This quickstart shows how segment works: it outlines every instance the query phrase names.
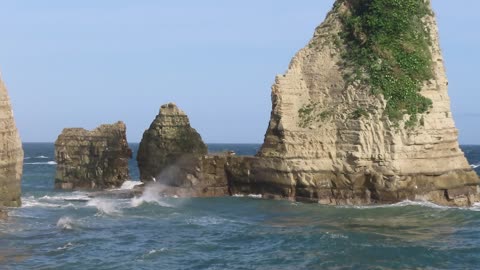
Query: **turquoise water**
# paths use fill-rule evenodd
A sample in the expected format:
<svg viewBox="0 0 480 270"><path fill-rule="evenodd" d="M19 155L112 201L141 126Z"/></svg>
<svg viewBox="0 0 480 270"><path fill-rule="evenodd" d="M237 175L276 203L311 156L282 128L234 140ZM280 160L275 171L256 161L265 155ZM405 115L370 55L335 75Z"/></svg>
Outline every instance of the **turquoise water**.
<svg viewBox="0 0 480 270"><path fill-rule="evenodd" d="M281 201L270 201L252 197L200 199L150 198L124 199L90 199L82 192L57 192L53 190L54 169L52 144L25 144L26 157L23 184L23 208L11 210L8 221L0 221L0 269L480 269L480 206L469 209L445 208L426 203L405 202L391 206L365 207L330 207ZM254 154L259 145L210 145L212 151L231 149L241 154ZM465 146L464 149L473 167L480 164L480 146ZM137 178L138 173L132 160L132 177Z"/></svg>

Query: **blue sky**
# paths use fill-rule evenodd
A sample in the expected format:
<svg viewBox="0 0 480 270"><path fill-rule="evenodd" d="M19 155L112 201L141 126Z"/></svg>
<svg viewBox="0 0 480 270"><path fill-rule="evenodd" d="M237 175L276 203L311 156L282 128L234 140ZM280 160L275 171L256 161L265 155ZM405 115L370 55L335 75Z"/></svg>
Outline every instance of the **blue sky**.
<svg viewBox="0 0 480 270"><path fill-rule="evenodd" d="M304 46L333 4L333 0L304 0L298 1L276 0L244 0L240 1L208 0L199 1L189 0L164 1L152 0L88 0L76 1L54 0L0 0L0 22L2 26L0 48L0 70L10 93L22 139L27 142L53 142L64 127L84 127L90 129L100 124L124 120L127 124L129 141L138 142L158 111L161 104L173 101L189 114L192 124L207 142L261 143L268 123L271 106L270 89L276 75L284 72L296 51ZM479 144L480 94L477 90L478 64L480 60L479 10L480 0L432 0L439 20L442 46L446 59L453 113L460 131L460 142L466 144Z"/></svg>

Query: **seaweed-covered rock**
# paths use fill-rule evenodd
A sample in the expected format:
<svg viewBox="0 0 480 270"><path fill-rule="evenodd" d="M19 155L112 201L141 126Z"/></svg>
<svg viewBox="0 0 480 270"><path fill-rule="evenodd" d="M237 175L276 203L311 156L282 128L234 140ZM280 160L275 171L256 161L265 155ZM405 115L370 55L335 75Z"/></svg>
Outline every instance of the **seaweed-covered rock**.
<svg viewBox="0 0 480 270"><path fill-rule="evenodd" d="M55 187L59 189L97 189L116 188L121 186L125 180L129 179L129 174L128 161L132 156L132 152L128 145L126 137L126 126L122 121L112 125L102 125L94 130L90 131L80 128L69 128L64 130L55 143L55 154L57 165L57 169L55 183Z"/></svg>
<svg viewBox="0 0 480 270"><path fill-rule="evenodd" d="M17 207L21 206L21 180L23 168L23 159L24 157L21 140L15 123L13 112L7 89L0 78L0 170L0 207Z"/></svg>
<svg viewBox="0 0 480 270"><path fill-rule="evenodd" d="M167 167L174 164L181 159L188 159L188 157L195 157L207 154L208 149L201 137L196 130L191 127L187 115L174 104L170 103L165 105L161 106L160 111L148 130L144 132L142 140L139 147L137 158L141 180L147 182L157 179L163 170Z"/></svg>

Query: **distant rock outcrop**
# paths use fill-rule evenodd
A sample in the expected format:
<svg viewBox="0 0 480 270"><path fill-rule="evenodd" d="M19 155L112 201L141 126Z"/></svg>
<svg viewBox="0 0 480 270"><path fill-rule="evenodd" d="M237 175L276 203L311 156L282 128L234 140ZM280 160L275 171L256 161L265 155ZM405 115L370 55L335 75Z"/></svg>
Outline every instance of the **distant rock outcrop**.
<svg viewBox="0 0 480 270"><path fill-rule="evenodd" d="M21 206L21 179L22 175L24 154L23 153L22 145L15 122L13 112L8 93L4 84L0 78L0 80L0 147L0 166L1 170L0 175L0 207L17 207Z"/></svg>
<svg viewBox="0 0 480 270"><path fill-rule="evenodd" d="M477 199L479 179L467 162L457 140L458 133L453 120L447 91L448 87L435 19L428 0L389 1L379 0L337 0L333 10L316 30L314 36L307 46L299 51L293 59L286 74L277 77L272 90L273 110L264 143L253 166L251 180L246 185L253 189L283 197L319 202L323 204L351 204L392 203L404 200L426 200L445 205L470 205Z"/></svg>
<svg viewBox="0 0 480 270"><path fill-rule="evenodd" d="M158 115L151 125L149 129L144 132L142 140L139 147L137 158L141 180L146 182L156 180L164 169L176 163L181 160L198 157L207 154L208 150L197 131L191 127L187 115L182 111L173 103L170 103L162 106Z"/></svg>
<svg viewBox="0 0 480 270"><path fill-rule="evenodd" d="M129 179L129 169L128 164L129 160L132 156L132 152L128 145L126 137L126 126L122 121L112 125L103 125L90 132L81 128L69 128L64 130L55 143L55 154L57 165L57 170L55 184L55 188L68 190L77 189L94 189L117 188L121 186L125 180Z"/></svg>

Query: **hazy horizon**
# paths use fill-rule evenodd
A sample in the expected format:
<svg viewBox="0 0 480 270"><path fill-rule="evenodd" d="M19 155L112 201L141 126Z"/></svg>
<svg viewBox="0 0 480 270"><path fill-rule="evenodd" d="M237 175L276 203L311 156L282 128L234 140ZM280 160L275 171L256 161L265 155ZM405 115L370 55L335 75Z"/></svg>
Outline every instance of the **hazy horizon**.
<svg viewBox="0 0 480 270"><path fill-rule="evenodd" d="M33 0L17 1L1 0L0 22L5 26L0 47L0 70L13 104L17 125L24 142L53 142L65 127L79 127L92 129L101 124L123 120L127 125L128 141L138 143L163 103L174 102L189 115L192 124L207 143L262 143L271 111L270 88L276 76L285 72L291 59L298 50L305 46L332 6L334 0L324 1L307 0L299 2L265 0L261 2L249 0L239 2L182 0L171 3L148 0L135 1L119 0L68 2L60 0L37 1ZM476 15L480 2L471 0L452 2L434 0L433 4L439 24L441 43L446 63L452 109L462 145L480 144L478 123L480 118L480 93L475 91L477 64L480 60L480 36L475 35L480 18Z"/></svg>

